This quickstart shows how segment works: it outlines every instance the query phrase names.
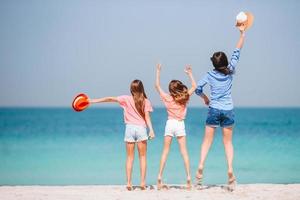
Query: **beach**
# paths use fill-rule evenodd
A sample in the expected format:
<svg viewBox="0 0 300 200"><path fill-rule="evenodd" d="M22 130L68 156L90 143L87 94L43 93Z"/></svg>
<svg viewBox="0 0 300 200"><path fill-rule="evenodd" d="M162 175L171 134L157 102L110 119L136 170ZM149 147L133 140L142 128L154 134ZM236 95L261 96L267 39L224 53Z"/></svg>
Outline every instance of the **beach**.
<svg viewBox="0 0 300 200"><path fill-rule="evenodd" d="M300 0L282 1L222 1L194 0L144 1L134 0L112 1L96 0L30 1L2 0L0 4L1 43L0 78L0 200L174 200L300 200L300 87L297 83L300 68L296 58L300 49L298 20L300 16ZM238 183L233 189L227 186Z"/></svg>
<svg viewBox="0 0 300 200"><path fill-rule="evenodd" d="M235 191L230 192L224 187L220 185L213 185L204 187L202 190L193 189L189 191L183 189L178 185L169 185L172 187L168 190L162 190L158 191L155 186L149 186L146 191L142 191L138 188L136 188L132 191L127 191L124 186L70 186L4 186L0 187L0 195L2 200L48 200L52 199L69 200L77 200L81 199L88 200L104 199L113 200L127 199L136 200L141 199L145 200L166 199L178 200L185 199L218 200L220 199L225 200L243 199L247 200L254 199L262 199L266 200L270 199L283 200L293 200L300 199L300 184L243 184L236 187Z"/></svg>

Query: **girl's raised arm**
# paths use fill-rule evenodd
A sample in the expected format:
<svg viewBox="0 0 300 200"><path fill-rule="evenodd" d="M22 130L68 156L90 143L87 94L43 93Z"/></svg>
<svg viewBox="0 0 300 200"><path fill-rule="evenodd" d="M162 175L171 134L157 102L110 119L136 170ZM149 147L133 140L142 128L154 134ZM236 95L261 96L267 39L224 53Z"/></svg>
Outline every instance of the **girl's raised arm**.
<svg viewBox="0 0 300 200"><path fill-rule="evenodd" d="M159 63L157 64L156 65L156 78L155 87L158 92L160 95L164 94L164 92L161 87L160 84L160 76L161 66L163 66Z"/></svg>
<svg viewBox="0 0 300 200"><path fill-rule="evenodd" d="M117 97L103 97L105 98L91 99L89 99L87 100L91 103L97 103L112 102L118 102Z"/></svg>
<svg viewBox="0 0 300 200"><path fill-rule="evenodd" d="M191 65L186 65L186 67L184 71L186 72L189 77L190 81L191 81L191 85L192 85L188 92L190 96L193 94L197 86L196 82L195 81L193 76L192 71Z"/></svg>

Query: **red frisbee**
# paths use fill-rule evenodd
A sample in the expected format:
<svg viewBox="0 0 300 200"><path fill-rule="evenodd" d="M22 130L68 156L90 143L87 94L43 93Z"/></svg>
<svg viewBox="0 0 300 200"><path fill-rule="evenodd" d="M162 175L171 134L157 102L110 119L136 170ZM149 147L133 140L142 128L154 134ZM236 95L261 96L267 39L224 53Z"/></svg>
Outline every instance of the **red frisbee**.
<svg viewBox="0 0 300 200"><path fill-rule="evenodd" d="M72 105L73 109L78 112L82 111L88 107L90 103L89 104L88 97L88 96L82 93L82 94L77 95L74 99Z"/></svg>

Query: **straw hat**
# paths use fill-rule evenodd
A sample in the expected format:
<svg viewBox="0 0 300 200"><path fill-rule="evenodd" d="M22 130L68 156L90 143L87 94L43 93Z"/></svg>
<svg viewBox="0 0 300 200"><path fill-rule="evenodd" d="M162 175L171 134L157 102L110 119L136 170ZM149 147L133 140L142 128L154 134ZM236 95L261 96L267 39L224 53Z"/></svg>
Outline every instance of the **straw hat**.
<svg viewBox="0 0 300 200"><path fill-rule="evenodd" d="M74 110L78 112L82 111L88 107L90 103L89 104L88 97L88 96L84 94L80 94L76 96L73 101L72 106Z"/></svg>
<svg viewBox="0 0 300 200"><path fill-rule="evenodd" d="M253 24L254 18L253 14L249 12L240 12L236 17L236 27L237 27L241 30L246 30L250 28Z"/></svg>

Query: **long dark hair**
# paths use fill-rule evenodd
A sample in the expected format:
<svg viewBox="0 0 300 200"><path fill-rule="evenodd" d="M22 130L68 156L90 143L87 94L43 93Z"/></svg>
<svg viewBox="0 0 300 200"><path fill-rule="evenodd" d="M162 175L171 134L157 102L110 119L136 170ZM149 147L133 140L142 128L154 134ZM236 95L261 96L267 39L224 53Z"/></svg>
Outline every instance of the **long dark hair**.
<svg viewBox="0 0 300 200"><path fill-rule="evenodd" d="M215 52L211 58L211 60L215 69L216 70L220 72L225 75L227 75L231 73L228 67L228 60L226 54L223 52Z"/></svg>
<svg viewBox="0 0 300 200"><path fill-rule="evenodd" d="M147 97L145 93L144 88L142 81L136 79L132 81L130 87L130 91L133 97L135 104L135 106L139 114L145 119L145 114L144 110L145 104L145 100Z"/></svg>
<svg viewBox="0 0 300 200"><path fill-rule="evenodd" d="M182 83L181 81L177 80L172 80L169 84L169 90L170 94L173 98L174 100L177 104L185 106L189 100L189 97L188 90L187 86Z"/></svg>

